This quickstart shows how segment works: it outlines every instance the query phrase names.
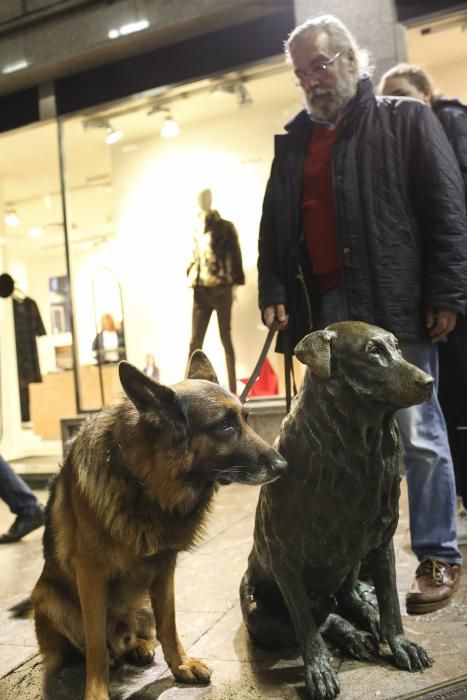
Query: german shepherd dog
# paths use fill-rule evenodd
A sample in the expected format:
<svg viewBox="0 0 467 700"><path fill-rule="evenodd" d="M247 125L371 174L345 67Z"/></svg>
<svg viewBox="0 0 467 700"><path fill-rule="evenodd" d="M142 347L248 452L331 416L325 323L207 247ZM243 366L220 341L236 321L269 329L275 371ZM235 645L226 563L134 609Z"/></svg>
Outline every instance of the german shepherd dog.
<svg viewBox="0 0 467 700"><path fill-rule="evenodd" d="M275 446L290 465L280 483L261 487L256 514L254 543L240 588L241 605L245 623L254 641L264 647L299 646L304 660L306 683L310 696L315 700L332 700L339 692L339 683L323 640L324 636L353 657L365 660L377 652L380 640L387 641L398 668L414 671L431 665L423 648L405 638L398 601L392 539L397 525L400 488L399 463L399 439L395 416L395 410L422 402L432 394L433 378L403 359L394 336L381 328L357 322L338 322L306 336L295 348L295 355L307 368L302 387L281 427ZM380 615L378 623L375 607L364 599L357 581L360 564L365 558L374 583Z"/></svg>
<svg viewBox="0 0 467 700"><path fill-rule="evenodd" d="M119 364L120 380L126 395L119 403L100 412L86 422L71 443L62 467L51 488L44 535L44 568L32 594L36 633L48 675L62 665L69 653L78 650L86 659L86 681L85 700L108 700L108 662L123 660L144 665L153 661L156 631L166 660L176 680L189 683L208 682L212 671L200 660L187 656L177 635L174 606L174 572L178 552L191 549L197 541L219 483L263 484L276 479L286 467L286 461L247 425L245 409L236 397L220 386L210 362L201 350L194 353L190 361L186 379L170 387L158 384L124 361Z"/></svg>

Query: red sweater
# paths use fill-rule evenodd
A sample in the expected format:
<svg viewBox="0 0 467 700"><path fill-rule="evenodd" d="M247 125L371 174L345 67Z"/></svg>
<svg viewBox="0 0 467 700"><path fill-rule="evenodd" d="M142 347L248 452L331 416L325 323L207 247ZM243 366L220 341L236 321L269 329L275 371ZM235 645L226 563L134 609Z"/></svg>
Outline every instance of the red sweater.
<svg viewBox="0 0 467 700"><path fill-rule="evenodd" d="M302 196L301 200L303 233L306 246L312 265L312 271L318 282L321 293L340 286L342 282L339 253L337 244L335 214L332 184L332 149L342 126L342 122L336 128L330 129L323 125L315 123L305 158L303 172Z"/></svg>

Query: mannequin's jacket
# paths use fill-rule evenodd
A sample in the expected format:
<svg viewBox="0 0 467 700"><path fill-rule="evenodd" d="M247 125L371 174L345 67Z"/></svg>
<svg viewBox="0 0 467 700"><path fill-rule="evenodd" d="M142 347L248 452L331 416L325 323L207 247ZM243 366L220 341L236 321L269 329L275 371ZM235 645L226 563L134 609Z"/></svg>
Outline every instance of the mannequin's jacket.
<svg viewBox="0 0 467 700"><path fill-rule="evenodd" d="M458 164L440 123L429 107L409 98L375 97L369 77L359 81L357 93L347 107L344 125L333 148L332 165L336 228L348 318L378 325L409 342L428 339L424 318L426 310L451 309L464 314L467 300L467 224L463 184ZM287 133L275 137L275 154L263 204L259 238L258 277L260 310L272 304L285 303L289 316L290 347L313 329L313 318L318 299L314 289L311 266L303 244L301 226L301 186L304 158L314 125L304 109L286 127Z"/></svg>
<svg viewBox="0 0 467 700"><path fill-rule="evenodd" d="M216 210L212 210L205 216L205 230L203 235L208 237L203 251L196 238L193 253L193 257L187 269L187 273L189 285L193 287L199 285L205 286L242 285L246 283L242 263L242 256L237 232L233 223L222 218Z"/></svg>

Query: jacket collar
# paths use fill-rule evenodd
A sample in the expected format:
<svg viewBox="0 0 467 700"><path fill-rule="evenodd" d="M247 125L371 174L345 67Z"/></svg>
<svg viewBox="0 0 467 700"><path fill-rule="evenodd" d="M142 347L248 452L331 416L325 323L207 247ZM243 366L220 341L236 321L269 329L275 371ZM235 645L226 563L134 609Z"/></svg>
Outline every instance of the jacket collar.
<svg viewBox="0 0 467 700"><path fill-rule="evenodd" d="M374 99L374 93L372 84L369 77L365 76L358 81L356 94L347 104L345 110L349 120L351 120L358 115L360 110L367 108ZM303 109L293 117L284 127L287 132L291 133L305 129L310 126L311 119L306 109Z"/></svg>

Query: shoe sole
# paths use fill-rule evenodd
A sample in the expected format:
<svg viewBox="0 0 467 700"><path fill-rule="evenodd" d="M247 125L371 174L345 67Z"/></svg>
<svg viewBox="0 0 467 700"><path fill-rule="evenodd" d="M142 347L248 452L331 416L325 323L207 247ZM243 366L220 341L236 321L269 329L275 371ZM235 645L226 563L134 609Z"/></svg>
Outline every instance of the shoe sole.
<svg viewBox="0 0 467 700"><path fill-rule="evenodd" d="M406 610L409 615L424 614L436 611L445 607L451 602L451 595L449 598L439 601L431 603L419 604L406 604Z"/></svg>

